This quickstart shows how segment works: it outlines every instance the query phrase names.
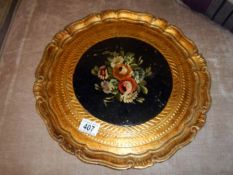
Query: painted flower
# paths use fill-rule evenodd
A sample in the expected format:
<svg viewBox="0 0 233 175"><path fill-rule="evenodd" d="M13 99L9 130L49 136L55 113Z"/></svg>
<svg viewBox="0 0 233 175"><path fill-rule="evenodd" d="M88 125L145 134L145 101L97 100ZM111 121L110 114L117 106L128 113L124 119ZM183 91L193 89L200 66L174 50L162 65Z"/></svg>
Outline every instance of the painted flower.
<svg viewBox="0 0 233 175"><path fill-rule="evenodd" d="M137 98L138 94L138 93L136 90L135 92L127 94L127 93L121 95L120 97L120 101L124 102L125 103L131 103Z"/></svg>
<svg viewBox="0 0 233 175"><path fill-rule="evenodd" d="M132 70L130 66L126 64L121 64L123 63L115 65L114 69L113 67L113 71L112 73L115 78L119 80L121 80L131 77L132 73Z"/></svg>
<svg viewBox="0 0 233 175"><path fill-rule="evenodd" d="M135 89L136 91L138 86L136 82L133 78L127 78L127 79L120 81L118 85L119 91L123 94L129 94L135 91Z"/></svg>
<svg viewBox="0 0 233 175"><path fill-rule="evenodd" d="M102 81L101 83L101 87L102 87L104 93L109 94L112 92L113 88L114 88L110 82L106 81Z"/></svg>
<svg viewBox="0 0 233 175"><path fill-rule="evenodd" d="M123 63L124 59L122 56L116 56L112 59L111 64L112 69L113 68L118 64L119 64Z"/></svg>
<svg viewBox="0 0 233 175"><path fill-rule="evenodd" d="M143 62L141 56L137 58L134 53L128 52L122 50L119 52L104 51L102 55L108 55L105 62L105 65L100 66L96 65L91 69L91 74L100 78L99 83L94 83L94 89L100 91L106 94L103 100L104 105L107 106L107 104L116 100L123 103L142 103L146 100L143 96L138 95L147 95L149 91L146 86L147 83L145 79L146 77L150 77L152 73L151 66L144 68L140 66Z"/></svg>
<svg viewBox="0 0 233 175"><path fill-rule="evenodd" d="M105 65L104 65L100 67L99 68L98 72L98 76L101 80L105 80L109 77L107 69Z"/></svg>

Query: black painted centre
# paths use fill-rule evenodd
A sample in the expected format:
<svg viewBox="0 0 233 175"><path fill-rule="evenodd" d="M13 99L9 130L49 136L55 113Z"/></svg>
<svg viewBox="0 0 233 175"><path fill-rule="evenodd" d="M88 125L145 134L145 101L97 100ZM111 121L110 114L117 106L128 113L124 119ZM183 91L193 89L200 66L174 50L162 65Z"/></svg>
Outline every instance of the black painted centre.
<svg viewBox="0 0 233 175"><path fill-rule="evenodd" d="M76 67L73 77L73 86L77 98L84 108L90 113L96 117L106 122L118 125L134 125L141 124L151 119L160 113L168 102L172 89L172 75L168 63L161 53L154 47L140 40L126 37L118 37L102 41L89 48L82 56ZM116 60L115 68L113 68L111 60L116 59L118 53L122 53L122 50L126 54L131 53L137 64L135 69L132 63L128 67L128 63L122 62L122 56L118 58L118 63ZM111 94L108 90L112 88L109 84L112 75L113 78L115 83L115 94ZM136 74L142 77L144 79L137 82ZM93 67L97 67L96 71L96 75L92 74ZM115 74L110 72L115 70ZM148 68L150 68L150 72L148 73ZM141 87L142 83L145 88ZM124 75L122 78L118 76Z"/></svg>

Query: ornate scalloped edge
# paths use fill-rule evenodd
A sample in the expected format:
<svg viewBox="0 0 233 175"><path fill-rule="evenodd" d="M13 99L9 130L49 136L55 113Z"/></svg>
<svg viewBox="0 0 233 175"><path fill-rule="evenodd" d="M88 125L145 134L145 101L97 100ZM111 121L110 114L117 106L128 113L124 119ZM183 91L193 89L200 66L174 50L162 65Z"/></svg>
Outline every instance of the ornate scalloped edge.
<svg viewBox="0 0 233 175"><path fill-rule="evenodd" d="M155 18L149 14L133 12L126 10L119 10L115 11L111 10L102 12L99 14L90 15L83 19L73 23L60 32L55 35L51 43L47 46L42 59L36 71L36 79L33 90L36 100L36 105L37 109L45 123L50 134L59 144L64 150L76 156L85 162L89 163L98 164L117 169L138 168L145 168L154 164L154 163L161 162L170 158L176 151L192 141L198 130L204 125L206 118L206 114L210 106L211 99L209 94L210 86L210 78L205 61L199 53L194 43L183 34L179 29L174 26L170 25L163 19ZM49 98L45 91L48 84L48 71L54 60L58 51L67 41L71 39L74 33L79 32L92 25L109 19L126 20L136 22L144 23L156 28L158 28L171 37L174 38L187 55L192 61L195 66L195 70L193 71L198 73L199 77L204 80L201 84L202 88L201 95L203 98L202 102L199 106L201 107L196 121L190 123L194 123L190 127L185 129L179 136L170 140L166 143L166 146L158 150L150 150L142 155L129 155L121 156L106 152L96 152L95 150L91 150L84 145L82 145L76 142L72 142L67 138L71 137L63 130L63 131L57 126L54 123L52 115L56 115L50 110L47 99ZM111 162L109 159L111 157Z"/></svg>

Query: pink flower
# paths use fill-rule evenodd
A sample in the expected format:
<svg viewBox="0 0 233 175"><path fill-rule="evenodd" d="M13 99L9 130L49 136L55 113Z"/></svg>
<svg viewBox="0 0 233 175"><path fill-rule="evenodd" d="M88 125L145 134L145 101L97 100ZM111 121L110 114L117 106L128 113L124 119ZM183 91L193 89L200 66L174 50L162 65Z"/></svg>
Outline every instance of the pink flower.
<svg viewBox="0 0 233 175"><path fill-rule="evenodd" d="M99 66L98 76L101 80L105 80L109 77L107 69L105 65L104 65L100 67Z"/></svg>
<svg viewBox="0 0 233 175"><path fill-rule="evenodd" d="M135 91L136 89L137 91L137 86L138 86L136 82L133 78L129 77L131 78L127 78L119 82L118 86L119 90L122 94L129 94Z"/></svg>

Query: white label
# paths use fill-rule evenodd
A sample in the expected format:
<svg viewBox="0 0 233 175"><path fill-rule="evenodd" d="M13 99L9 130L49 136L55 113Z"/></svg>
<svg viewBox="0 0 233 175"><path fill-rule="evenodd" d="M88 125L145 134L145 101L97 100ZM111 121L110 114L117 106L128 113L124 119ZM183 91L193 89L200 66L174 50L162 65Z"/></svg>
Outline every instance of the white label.
<svg viewBox="0 0 233 175"><path fill-rule="evenodd" d="M95 122L93 122L87 119L82 119L82 120L79 127L79 131L89 134L93 136L96 136L100 127L100 124L99 124Z"/></svg>

